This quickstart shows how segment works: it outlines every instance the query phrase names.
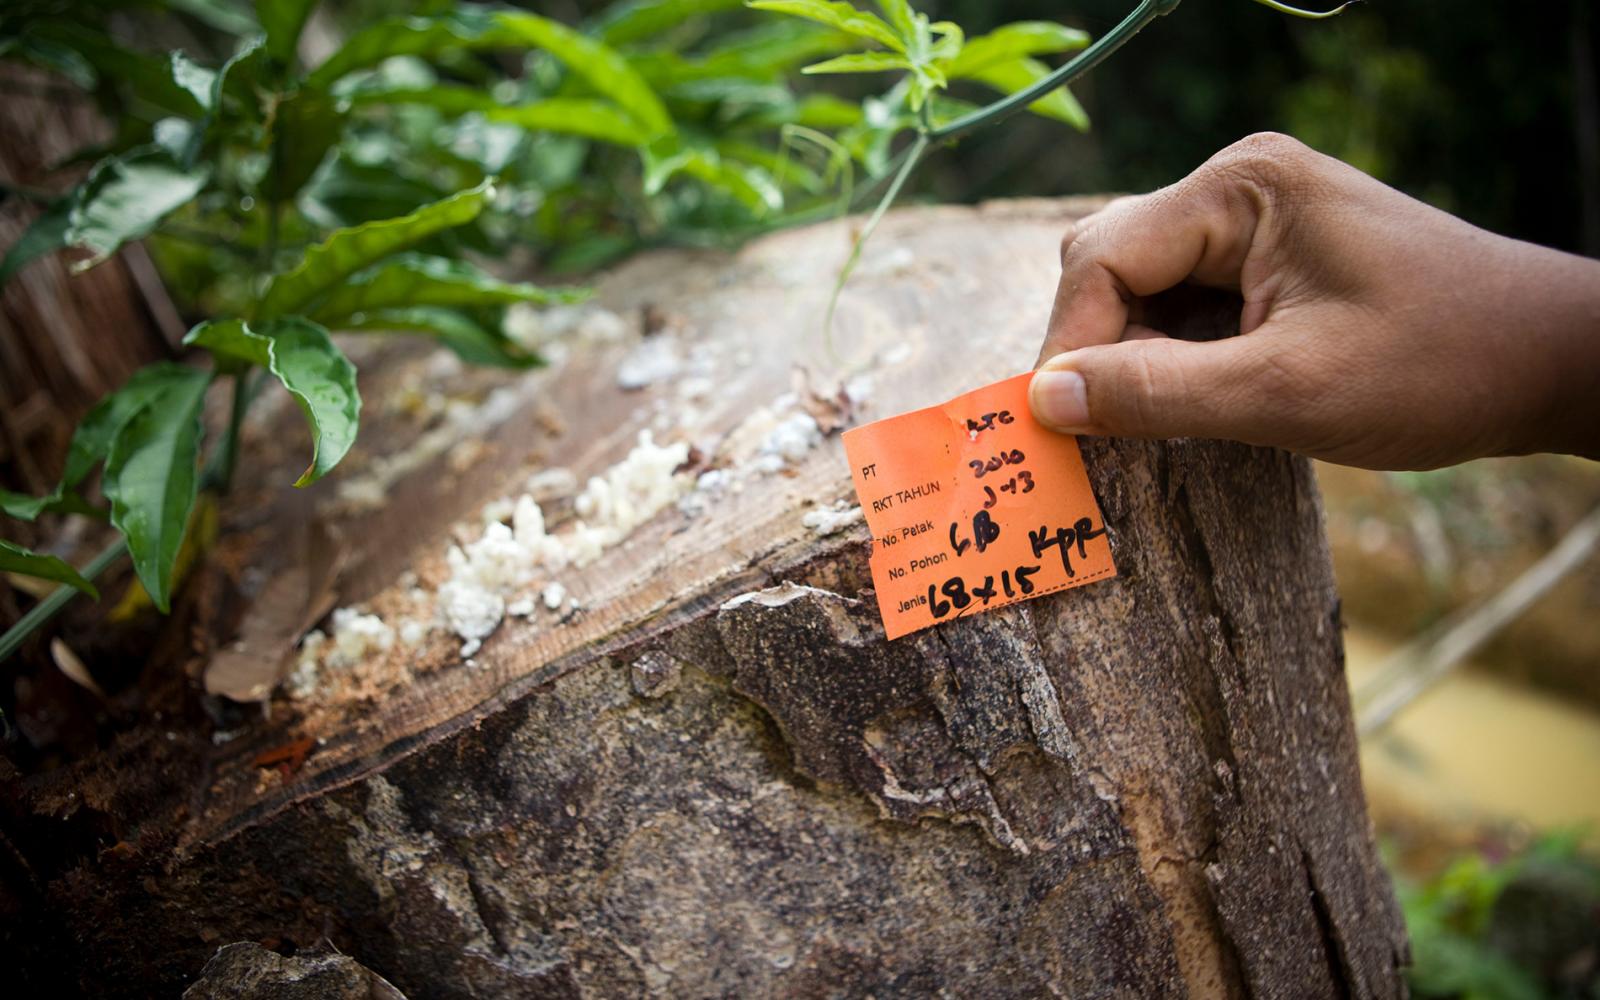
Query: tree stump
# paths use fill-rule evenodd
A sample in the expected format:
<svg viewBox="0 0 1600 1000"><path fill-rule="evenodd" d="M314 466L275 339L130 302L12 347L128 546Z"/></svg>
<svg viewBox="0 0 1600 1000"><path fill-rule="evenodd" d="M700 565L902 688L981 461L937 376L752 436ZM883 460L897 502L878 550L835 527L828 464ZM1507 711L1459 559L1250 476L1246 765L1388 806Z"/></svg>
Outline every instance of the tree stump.
<svg viewBox="0 0 1600 1000"><path fill-rule="evenodd" d="M32 865L31 885L73 942L72 967L98 995L176 994L223 943L252 939L284 951L328 942L414 997L551 996L1401 997L1406 937L1366 819L1344 672L1339 608L1309 463L1284 453L1219 442L1083 440L1084 459L1110 535L1118 577L885 642L870 588L866 527L821 536L801 523L811 506L852 496L837 433L783 474L757 476L695 516L669 507L591 565L561 577L584 610L566 619L506 619L468 666L445 637L378 657L359 690L285 703L227 743L155 722L118 740L99 760L16 784L8 836ZM714 357L716 385L699 410L704 448L790 387L798 363L816 384L870 369L875 386L856 420L888 416L1028 368L1052 297L1060 232L1094 203L1069 201L903 210L886 219L839 304L835 367L818 328L829 286L850 245L849 221L772 235L731 256L675 251L640 256L600 281L599 302L689 356ZM517 395L512 417L390 485L381 511L333 516L354 553L340 596L381 610L417 578L436 581L452 525L542 465L568 465L584 477L624 455L640 428L677 419L683 379L627 393L614 374L627 343L583 349L550 370L494 383ZM418 367L402 359L366 368L365 459L411 434L390 400ZM269 576L286 558L277 542L306 511L272 499L246 518ZM258 768L261 751L303 739L320 741L299 767ZM282 483L298 452L255 474ZM270 451L282 435L262 427L252 445Z"/></svg>

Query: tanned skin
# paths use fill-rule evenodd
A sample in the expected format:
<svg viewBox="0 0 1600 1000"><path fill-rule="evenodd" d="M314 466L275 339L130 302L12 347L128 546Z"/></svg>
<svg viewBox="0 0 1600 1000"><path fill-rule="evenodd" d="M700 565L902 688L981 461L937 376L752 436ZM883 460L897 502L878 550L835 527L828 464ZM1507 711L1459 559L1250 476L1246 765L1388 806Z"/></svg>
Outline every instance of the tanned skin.
<svg viewBox="0 0 1600 1000"><path fill-rule="evenodd" d="M1491 234L1397 192L1359 171L1284 136L1262 133L1229 146L1182 181L1150 194L1116 200L1068 233L1062 243L1062 274L1030 397L1038 420L1066 433L1144 437L1211 437L1279 447L1341 464L1380 469L1427 469L1492 455L1555 451L1600 458L1600 262ZM1174 339L1146 324L1157 296L1185 283L1236 292L1243 300L1237 336L1202 342Z"/></svg>

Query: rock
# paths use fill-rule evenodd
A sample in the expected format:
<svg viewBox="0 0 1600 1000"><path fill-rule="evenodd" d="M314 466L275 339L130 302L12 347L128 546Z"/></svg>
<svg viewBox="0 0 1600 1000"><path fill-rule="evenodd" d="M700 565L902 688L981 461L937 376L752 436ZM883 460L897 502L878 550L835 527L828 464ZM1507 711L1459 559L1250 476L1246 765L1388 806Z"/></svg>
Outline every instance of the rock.
<svg viewBox="0 0 1600 1000"><path fill-rule="evenodd" d="M332 952L291 956L280 955L253 942L239 942L223 946L205 965L198 980L183 993L183 1000L405 1000L404 995L384 979L348 956Z"/></svg>

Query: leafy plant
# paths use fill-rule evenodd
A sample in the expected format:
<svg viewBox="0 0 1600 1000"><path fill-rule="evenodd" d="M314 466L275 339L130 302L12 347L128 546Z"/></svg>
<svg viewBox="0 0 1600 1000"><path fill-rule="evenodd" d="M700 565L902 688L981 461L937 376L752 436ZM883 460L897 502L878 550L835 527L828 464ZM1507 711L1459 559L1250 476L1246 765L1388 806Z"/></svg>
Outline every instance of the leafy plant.
<svg viewBox="0 0 1600 1000"><path fill-rule="evenodd" d="M175 564L201 486L226 487L233 473L241 415L252 394L256 368L285 387L305 414L313 444L310 464L295 485L308 486L336 466L355 440L361 410L355 368L334 343L329 328L394 328L430 334L476 362L523 368L540 360L503 336L495 313L510 303L575 302L584 293L497 280L439 237L477 221L496 195L489 177L402 213L325 227L316 223L317 208L297 199L353 125L351 111L329 88L369 61L381 25L357 36L313 73L296 72L293 53L311 4L286 0L257 6L264 34L250 36L215 70L176 51L165 59L141 56L60 18L28 18L7 26L7 51L47 66L83 65L88 82L126 95L129 102L155 109L146 129L131 128L73 192L50 206L6 256L0 275L11 276L31 259L58 247L83 248L78 270L102 262L128 241L150 237L202 245L242 245L242 258L179 287L195 300L215 303L218 316L193 327L184 342L211 356L210 370L164 361L141 370L88 415L74 435L61 482L44 498L0 493L0 510L26 521L51 511L108 517L131 556L137 576L158 609L169 608ZM604 47L536 14L483 14L473 29L500 44L537 43L603 82L620 115L659 127L665 120L642 80ZM233 382L234 416L204 475L198 466L205 438L200 413L208 389L219 376ZM92 594L91 584L59 559L6 543L2 568L56 580ZM100 486L108 507L90 504L80 490L87 475L103 463Z"/></svg>
<svg viewBox="0 0 1600 1000"><path fill-rule="evenodd" d="M1016 22L966 43L960 27L950 22L931 23L904 0L879 0L888 22L840 0L748 0L751 7L776 11L832 25L888 49L835 58L804 68L809 73L907 71L900 86L916 132L915 141L903 155L889 187L861 231L851 253L834 286L823 327L829 331L838 296L860 256L861 250L908 177L933 143L950 142L965 133L999 121L1023 108L1087 129L1088 117L1065 87L1097 65L1155 19L1174 11L1182 0L1143 0L1117 25L1090 46L1087 35L1049 22ZM1006 92L1006 97L981 107L934 97L954 79L969 78ZM1338 15L1355 0L1324 12L1307 11L1272 0L1255 0L1277 11L1314 20ZM1082 52L1053 71L1033 56L1082 49Z"/></svg>
<svg viewBox="0 0 1600 1000"><path fill-rule="evenodd" d="M1437 876L1420 883L1398 875L1395 884L1413 947L1410 986L1417 996L1474 1000L1538 1000L1551 995L1591 995L1600 985L1600 962L1593 953L1597 943L1596 907L1600 907L1600 868L1579 852L1580 832L1545 836L1526 850L1494 863L1477 852L1457 858Z"/></svg>
<svg viewBox="0 0 1600 1000"><path fill-rule="evenodd" d="M76 430L61 483L42 498L0 492L0 510L27 521L49 512L107 517L121 538L80 575L56 557L5 544L0 568L66 583L0 640L0 659L125 548L156 607L169 608L178 552L199 492L231 483L243 413L262 381L278 381L298 403L312 432L312 458L295 485L306 487L333 469L355 441L361 408L355 372L331 332L398 332L432 337L470 362L520 368L541 360L502 332L501 315L510 304L574 302L586 293L499 280L474 260L515 246L539 247L547 271L587 270L649 242L724 243L767 228L831 215L884 188L834 291L836 297L867 238L927 150L1023 108L1083 130L1089 119L1065 87L1179 0L1144 0L1101 40L1049 21L1014 22L971 39L953 22L933 22L904 0L880 0L878 14L833 0L627 0L578 29L532 12L459 2L364 24L316 67L301 67L297 55L314 0L256 0L254 17L220 0L191 0L179 6L195 36L226 39L225 50L150 54L122 45L105 30L107 4L68 0L19 0L0 15L0 56L29 61L93 91L119 126L114 140L73 160L94 165L74 191L51 202L0 263L0 283L43 253L79 247L78 269L101 263L129 241L144 240L181 306L200 319L184 341L210 368L164 362L142 370L93 410ZM856 102L795 87L806 76L894 73L886 93ZM208 442L200 416L205 395L218 378L232 385L232 416L219 439ZM1004 95L983 107L949 93L958 84ZM90 502L83 484L100 465L105 506ZM1042 59L1077 53L1053 70Z"/></svg>

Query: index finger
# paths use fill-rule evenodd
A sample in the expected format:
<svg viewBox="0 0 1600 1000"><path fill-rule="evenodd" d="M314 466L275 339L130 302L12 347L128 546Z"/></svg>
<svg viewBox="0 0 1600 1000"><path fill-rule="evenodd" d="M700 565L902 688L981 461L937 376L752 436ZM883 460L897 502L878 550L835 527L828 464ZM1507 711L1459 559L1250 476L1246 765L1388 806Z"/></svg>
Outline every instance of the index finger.
<svg viewBox="0 0 1600 1000"><path fill-rule="evenodd" d="M1262 196L1253 183L1227 167L1224 152L1176 184L1146 195L1119 199L1083 221L1062 243L1062 271L1039 362L1077 347L1116 342L1122 338L1137 299L1166 290L1186 280L1210 286L1238 290L1240 275L1261 217Z"/></svg>

